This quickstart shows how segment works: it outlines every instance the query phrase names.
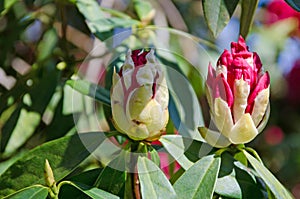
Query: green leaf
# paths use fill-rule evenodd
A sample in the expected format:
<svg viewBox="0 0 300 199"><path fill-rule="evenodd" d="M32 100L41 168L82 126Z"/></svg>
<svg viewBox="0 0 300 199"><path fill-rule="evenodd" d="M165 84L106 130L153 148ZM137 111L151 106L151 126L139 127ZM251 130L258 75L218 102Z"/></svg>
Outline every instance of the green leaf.
<svg viewBox="0 0 300 199"><path fill-rule="evenodd" d="M95 187L92 187L78 182L64 181L60 183L63 185L70 185L76 188L84 193L88 196L92 198L93 199L108 199L106 198L113 199L118 199L119 197L117 196L102 190Z"/></svg>
<svg viewBox="0 0 300 199"><path fill-rule="evenodd" d="M22 109L14 129L11 134L8 142L5 149L4 153L8 154L12 153L26 142L28 138L30 138L34 132L36 128L40 122L41 117L39 113L35 112L27 111L26 109Z"/></svg>
<svg viewBox="0 0 300 199"><path fill-rule="evenodd" d="M300 4L299 0L285 0L292 8L299 12L300 12Z"/></svg>
<svg viewBox="0 0 300 199"><path fill-rule="evenodd" d="M101 87L95 84L88 82L84 80L69 80L65 83L67 84L71 86L71 87L84 95L87 95L93 98L98 100L103 103L109 106L111 105L110 100L110 92L104 88Z"/></svg>
<svg viewBox="0 0 300 199"><path fill-rule="evenodd" d="M205 20L206 20L209 30L210 30L215 38L219 35L219 34L225 27L228 23L239 1L240 0L213 0L215 1L207 0L203 0L202 2Z"/></svg>
<svg viewBox="0 0 300 199"><path fill-rule="evenodd" d="M103 138L104 134L100 132L94 132L92 133L76 134L72 136L67 136L44 144L33 149L23 156L4 172L0 177L0 196L9 194L26 187L37 183L42 184L44 183L44 167L45 159L48 159L53 171L56 182L62 179L71 172L84 160L90 155L90 153L98 147L104 139Z"/></svg>
<svg viewBox="0 0 300 199"><path fill-rule="evenodd" d="M138 172L140 183L140 187L142 198L146 199L159 198L176 198L176 194L171 184L167 178L161 170L152 161L145 157L140 157L138 158L137 169L138 167Z"/></svg>
<svg viewBox="0 0 300 199"><path fill-rule="evenodd" d="M55 29L53 28L51 29L50 29L44 34L42 39L39 43L38 48L37 46L38 56L38 61L42 61L48 58L52 55L53 51L56 46L58 39L57 33Z"/></svg>
<svg viewBox="0 0 300 199"><path fill-rule="evenodd" d="M94 186L117 195L119 195L123 187L124 186L126 173L125 174L126 169L126 165L128 156L129 155L127 151L122 151L119 156L118 156L109 163L102 171L98 177L94 185Z"/></svg>
<svg viewBox="0 0 300 199"><path fill-rule="evenodd" d="M184 154L185 150L184 141L182 136L178 135L163 135L159 140L163 145L164 147L177 162L186 170L190 168L193 164Z"/></svg>
<svg viewBox="0 0 300 199"><path fill-rule="evenodd" d="M130 18L119 18L115 17L105 18L105 16L98 3L94 0L77 0L76 3L77 6L82 15L84 16L87 21L87 24L91 32L95 34L99 39L103 40L109 37L110 35L111 34L106 35L105 33L107 33L113 30L114 28L119 27L131 27L131 26L139 24L139 22Z"/></svg>
<svg viewBox="0 0 300 199"><path fill-rule="evenodd" d="M259 187L260 186L253 181L252 179L250 182L248 178L251 178L247 173L246 171L237 168L234 173L231 174L218 179L216 185L216 187L215 192L220 195L226 197L231 198L242 199L263 198L264 198L262 192ZM238 174L237 175L238 172L242 172ZM237 176L240 175L242 176Z"/></svg>
<svg viewBox="0 0 300 199"><path fill-rule="evenodd" d="M165 73L168 85L170 97L169 106L169 110L170 116L176 128L180 133L184 137L190 138L198 140L201 140L201 137L196 127L201 125L203 121L202 114L202 110L195 92L193 88L190 83L183 74L176 70L171 67L166 67L166 71ZM168 63L164 62L167 66L171 66Z"/></svg>
<svg viewBox="0 0 300 199"><path fill-rule="evenodd" d="M241 3L242 10L240 20L240 35L244 37L242 38L246 38L248 34L253 23L255 12L258 5L259 0L242 0L242 5Z"/></svg>
<svg viewBox="0 0 300 199"><path fill-rule="evenodd" d="M150 16L152 11L153 14L154 10L150 2L146 0L135 0L133 1L134 7L140 20L147 20Z"/></svg>
<svg viewBox="0 0 300 199"><path fill-rule="evenodd" d="M47 198L48 192L48 188L44 186L40 185L32 185L34 186L27 187L15 193L5 197L2 199L26 199L43 199Z"/></svg>
<svg viewBox="0 0 300 199"><path fill-rule="evenodd" d="M266 184L270 189L277 199L290 199L294 198L292 196L286 189L274 176L265 166L251 155L246 151L245 150L243 151L248 160L258 174L264 181Z"/></svg>
<svg viewBox="0 0 300 199"><path fill-rule="evenodd" d="M221 162L219 157L214 157L214 155L209 155L211 156L206 156L202 158L198 161L179 178L174 184L174 188L178 196L178 198L185 199L208 198L212 198L213 193L214 191L217 178L220 167L220 162Z"/></svg>

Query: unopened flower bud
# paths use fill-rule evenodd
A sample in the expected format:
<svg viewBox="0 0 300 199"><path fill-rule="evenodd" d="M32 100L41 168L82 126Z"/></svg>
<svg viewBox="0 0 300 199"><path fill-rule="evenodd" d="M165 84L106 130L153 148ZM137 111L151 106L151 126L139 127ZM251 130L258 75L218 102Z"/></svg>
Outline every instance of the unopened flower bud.
<svg viewBox="0 0 300 199"><path fill-rule="evenodd" d="M114 70L113 79L113 83L111 91L111 101L113 121L115 126L120 132L128 135L131 139L138 140L146 140L151 141L159 138L163 130L164 131L169 118L168 107L169 95L165 77L161 68L154 55L154 51L137 50L131 51L129 50L126 56L125 62L118 73Z"/></svg>
<svg viewBox="0 0 300 199"><path fill-rule="evenodd" d="M208 143L216 147L225 147L231 144L240 144L247 143L254 139L263 128L267 121L269 109L270 78L268 72L263 72L262 68L262 64L259 57L256 53L249 52L248 47L242 37L240 37L237 43L233 42L231 44L231 52L225 50L218 60L216 70L209 64L208 74L206 83L207 93L207 97L210 108L211 117L218 131L217 131L203 127L198 128L202 136Z"/></svg>

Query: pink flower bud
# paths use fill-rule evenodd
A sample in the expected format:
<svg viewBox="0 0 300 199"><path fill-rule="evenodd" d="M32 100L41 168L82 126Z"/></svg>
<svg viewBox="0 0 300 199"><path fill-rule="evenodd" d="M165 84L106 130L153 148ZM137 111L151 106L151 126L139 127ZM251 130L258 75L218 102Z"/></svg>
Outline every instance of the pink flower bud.
<svg viewBox="0 0 300 199"><path fill-rule="evenodd" d="M128 51L125 62L118 73L114 70L113 79L113 83L111 91L112 114L115 127L122 133L126 134L131 138L135 140L146 140L151 141L159 138L159 137L164 130L168 121L169 116L168 109L168 105L169 95L165 77L161 68L155 58L153 50L149 51L133 50L135 51Z"/></svg>
<svg viewBox="0 0 300 199"><path fill-rule="evenodd" d="M254 52L250 52L243 38L241 36L237 43L233 42L231 44L231 52L225 49L217 62L216 70L209 64L208 74L206 84L208 101L211 111L211 117L219 132L203 127L199 128L201 134L208 143L217 147L224 147L232 144L240 144L249 142L255 138L257 134L261 131L267 121L268 115L265 113L269 111L269 92L270 78L268 72L264 73L262 69L262 64L258 55Z"/></svg>

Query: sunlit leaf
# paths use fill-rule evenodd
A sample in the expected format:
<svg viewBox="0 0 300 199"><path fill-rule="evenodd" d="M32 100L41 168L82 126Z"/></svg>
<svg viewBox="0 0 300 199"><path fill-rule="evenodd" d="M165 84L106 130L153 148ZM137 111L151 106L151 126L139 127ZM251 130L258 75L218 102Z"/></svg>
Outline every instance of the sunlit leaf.
<svg viewBox="0 0 300 199"><path fill-rule="evenodd" d="M277 199L290 199L294 198L292 196L286 189L274 176L264 165L247 152L245 151L243 151L248 160L258 174L263 180L270 189Z"/></svg>
<svg viewBox="0 0 300 199"><path fill-rule="evenodd" d="M4 199L39 199L43 199L47 198L48 192L48 188L44 186L40 185L32 185L34 186L27 187L15 193L3 198Z"/></svg>
<svg viewBox="0 0 300 199"><path fill-rule="evenodd" d="M87 20L87 24L91 32L95 34L99 39L103 40L112 35L107 33L118 27L130 27L134 25L137 25L139 22L130 18L122 18L114 17L106 18L98 3L96 1L92 0L76 0L76 4L79 10Z"/></svg>
<svg viewBox="0 0 300 199"><path fill-rule="evenodd" d="M185 150L185 148L182 136L178 135L165 135L161 137L159 141L163 144L164 147L177 162L186 170L190 168L193 164L184 154Z"/></svg>
<svg viewBox="0 0 300 199"><path fill-rule="evenodd" d="M6 195L31 185L36 184L44 184L44 166L45 160L47 158L53 170L56 182L60 180L66 176L84 160L89 156L91 151L95 150L101 143L103 140L104 133L99 132L92 133L76 134L72 136L67 136L44 144L33 149L23 156L4 172L0 177L0 196Z"/></svg>
<svg viewBox="0 0 300 199"><path fill-rule="evenodd" d="M139 156L137 165L139 178L140 182L140 187L142 198L146 199L159 198L176 198L176 194L171 184L167 178L161 170L152 161L145 157L140 157Z"/></svg>
<svg viewBox="0 0 300 199"><path fill-rule="evenodd" d="M84 80L69 80L65 83L67 84L71 86L71 87L84 95L87 95L98 100L103 103L110 106L110 92L104 88L101 87L96 85L96 84L91 83Z"/></svg>
<svg viewBox="0 0 300 199"><path fill-rule="evenodd" d="M174 188L179 198L183 199L200 198L212 198L220 166L221 159L212 155L201 158L199 161L198 161L179 178L174 184Z"/></svg>

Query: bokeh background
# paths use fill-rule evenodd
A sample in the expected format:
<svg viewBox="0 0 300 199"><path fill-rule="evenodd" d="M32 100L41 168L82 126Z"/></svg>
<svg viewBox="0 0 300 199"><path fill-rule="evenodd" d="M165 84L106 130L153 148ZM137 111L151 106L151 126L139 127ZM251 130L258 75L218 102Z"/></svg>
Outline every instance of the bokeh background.
<svg viewBox="0 0 300 199"><path fill-rule="evenodd" d="M70 104L72 96L71 89L64 83L69 79L80 69L91 82L102 84L105 80L105 60L97 60L98 67L90 68L85 68L82 63L94 47L102 45L102 41L115 34L138 27L142 28L151 25L170 28L182 31L198 38L199 42L207 43L207 50L214 61L226 49L230 49L230 42L236 41L239 35L239 18L241 9L239 4L225 29L215 38L209 30L205 21L202 9L202 2L198 0L159 0L149 1L146 5L147 15L138 12L133 1L127 0L97 0L102 9L96 13L91 10L79 10L72 0L8 0L0 2L0 133L1 140L0 149L0 174L19 157L28 150L43 143L76 132L73 114L89 108L78 105L75 109ZM258 53L265 69L271 75L271 112L268 124L263 132L253 141L249 145L257 150L266 165L293 194L296 198L300 198L300 23L300 13L294 10L284 0L261 0L255 15L253 26L246 40L251 50ZM87 20L103 20L104 25L94 31L86 24ZM195 53L189 47L183 45L179 47L185 55ZM201 90L198 95L200 101L205 100ZM104 122L101 127L109 129L108 125Z"/></svg>

